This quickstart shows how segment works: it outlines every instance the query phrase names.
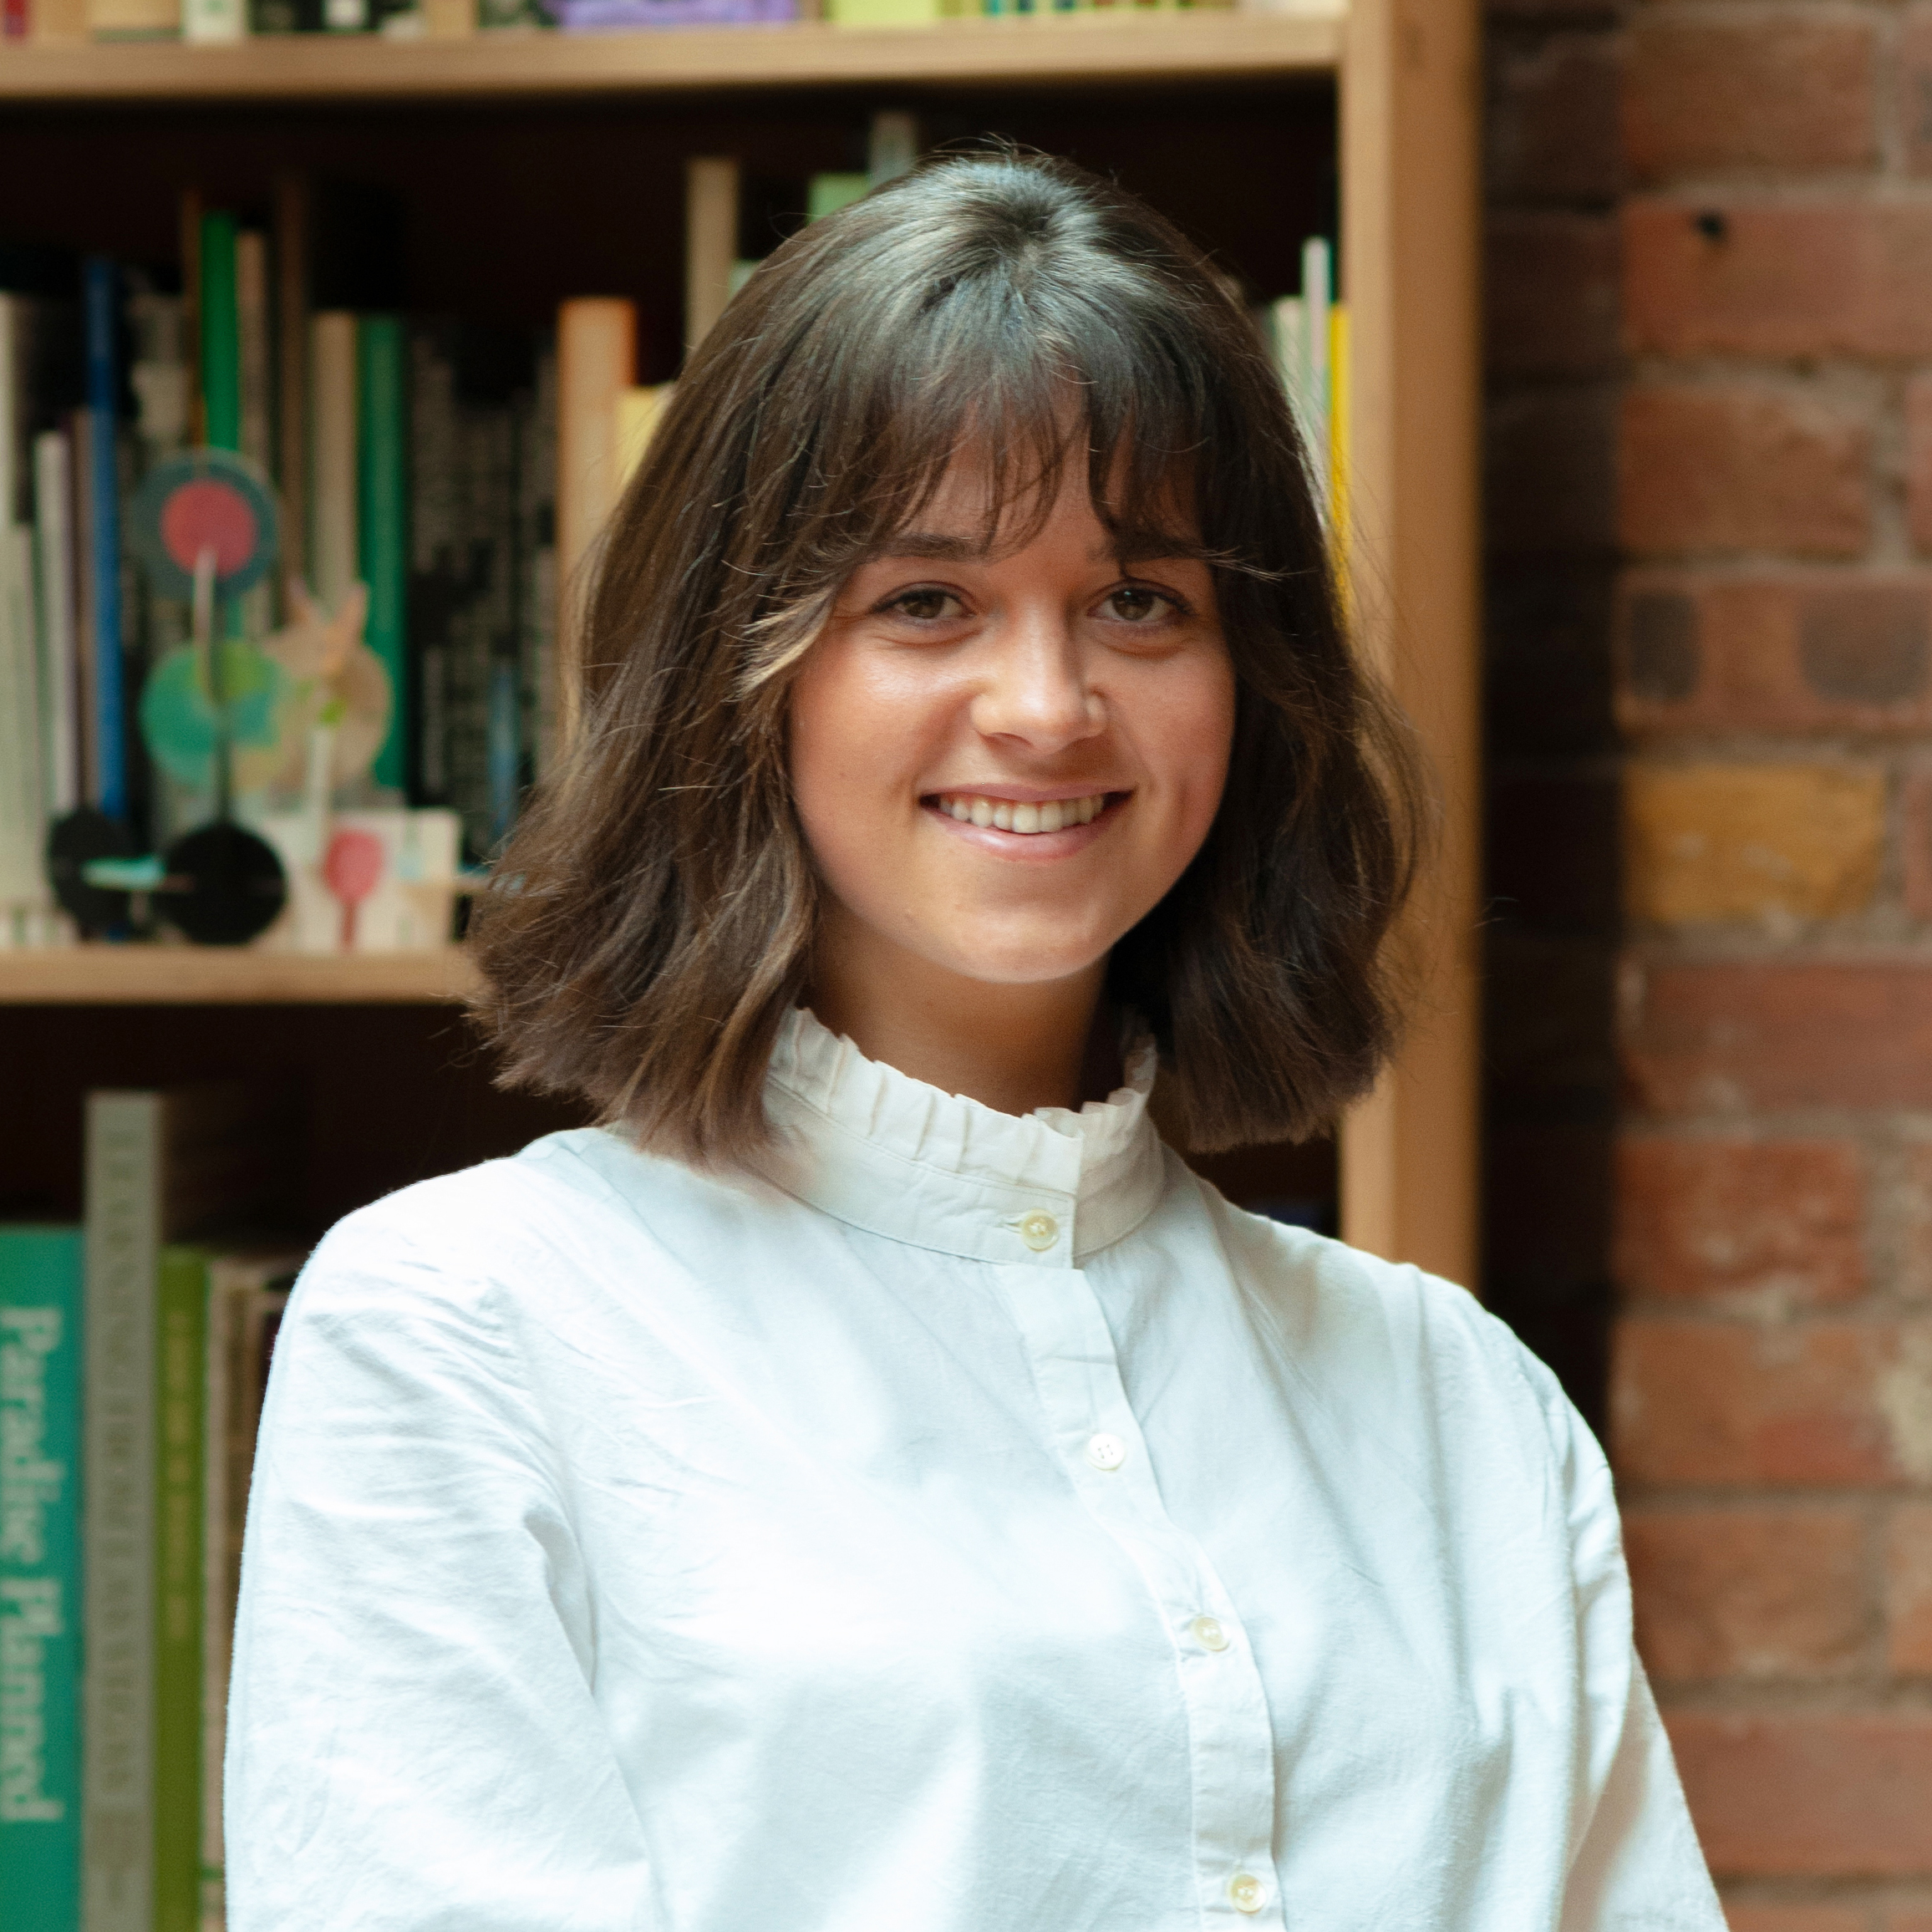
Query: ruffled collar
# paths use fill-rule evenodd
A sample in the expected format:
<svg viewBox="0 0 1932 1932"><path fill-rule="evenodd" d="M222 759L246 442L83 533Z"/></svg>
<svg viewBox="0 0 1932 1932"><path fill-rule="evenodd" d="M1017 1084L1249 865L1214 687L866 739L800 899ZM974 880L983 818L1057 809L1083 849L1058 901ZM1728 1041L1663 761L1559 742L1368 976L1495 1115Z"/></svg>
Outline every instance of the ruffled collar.
<svg viewBox="0 0 1932 1932"><path fill-rule="evenodd" d="M845 1223L917 1246L990 1262L1065 1269L1123 1237L1151 1212L1163 1187L1162 1151L1146 1110L1157 1062L1152 1040L1138 1040L1127 1056L1126 1081L1104 1101L1013 1116L925 1084L863 1055L849 1040L830 1033L807 1009L796 1009L783 1020L767 1073L766 1105L775 1136L758 1167L780 1187Z"/></svg>

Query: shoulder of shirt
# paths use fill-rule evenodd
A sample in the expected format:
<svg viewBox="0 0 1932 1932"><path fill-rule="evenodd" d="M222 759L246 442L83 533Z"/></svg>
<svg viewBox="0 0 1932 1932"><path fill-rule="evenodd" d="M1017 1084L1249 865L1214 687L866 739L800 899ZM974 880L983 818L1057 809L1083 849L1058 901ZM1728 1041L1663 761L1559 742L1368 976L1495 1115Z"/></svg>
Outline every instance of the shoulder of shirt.
<svg viewBox="0 0 1932 1932"><path fill-rule="evenodd" d="M412 1278L437 1282L442 1294L460 1294L461 1283L513 1282L545 1274L552 1264L619 1228L634 1234L648 1219L650 1196L730 1188L739 1183L708 1177L677 1162L643 1154L602 1129L578 1129L543 1136L518 1153L419 1182L378 1199L338 1221L319 1244L305 1274L312 1277L383 1274L401 1286Z"/></svg>
<svg viewBox="0 0 1932 1932"><path fill-rule="evenodd" d="M1574 1454L1579 1432L1593 1454L1596 1446L1553 1374L1503 1323L1462 1287L1410 1264L1394 1263L1331 1238L1238 1208L1204 1180L1194 1182L1243 1289L1285 1330L1297 1359L1318 1374L1323 1360L1345 1355L1352 1364L1374 1365L1392 1377L1470 1394L1472 1385L1538 1426L1560 1460Z"/></svg>

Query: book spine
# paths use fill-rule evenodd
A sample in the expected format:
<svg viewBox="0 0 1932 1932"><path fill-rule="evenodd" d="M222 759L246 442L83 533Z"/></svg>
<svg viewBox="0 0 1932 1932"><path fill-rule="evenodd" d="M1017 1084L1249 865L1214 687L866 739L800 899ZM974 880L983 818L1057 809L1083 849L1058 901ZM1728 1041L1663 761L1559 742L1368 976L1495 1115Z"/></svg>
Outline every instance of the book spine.
<svg viewBox="0 0 1932 1932"><path fill-rule="evenodd" d="M236 226L232 215L208 212L201 220L199 300L201 387L205 413L205 438L208 446L230 450L240 450L242 427L242 357L236 282Z"/></svg>
<svg viewBox="0 0 1932 1932"><path fill-rule="evenodd" d="M207 1284L203 1421L202 1553L203 1557L200 1919L201 1932L222 1932L225 1917L221 1777L226 1739L226 1701L231 1661L238 1551L231 1543L238 1426L239 1330L242 1295L247 1291L228 1278L227 1265L218 1257L210 1263Z"/></svg>
<svg viewBox="0 0 1932 1932"><path fill-rule="evenodd" d="M79 1465L83 1345L82 1249L79 1229L26 1227L0 1230L0 1925L38 1932L79 1932L81 1864L80 1678L81 1577Z"/></svg>
<svg viewBox="0 0 1932 1932"><path fill-rule="evenodd" d="M41 716L37 645L33 619L31 531L18 526L0 526L0 945L45 943L45 910L48 896L42 860L48 830L40 760Z"/></svg>
<svg viewBox="0 0 1932 1932"><path fill-rule="evenodd" d="M1334 561L1346 597L1351 544L1350 442L1351 433L1349 311L1345 304L1336 304L1330 311L1329 448L1330 461L1329 524Z"/></svg>
<svg viewBox="0 0 1932 1932"><path fill-rule="evenodd" d="M242 0L181 0L181 37L185 41L203 43L231 43L245 38L247 24Z"/></svg>
<svg viewBox="0 0 1932 1932"><path fill-rule="evenodd" d="M154 1932L200 1932L201 1863L203 1404L206 1388L207 1258L198 1248L170 1246L159 1251L156 1286L154 1662Z"/></svg>
<svg viewBox="0 0 1932 1932"><path fill-rule="evenodd" d="M71 488L69 496L69 526L74 533L76 597L76 674L79 704L76 735L82 802L91 803L99 798L98 706L95 690L98 654L95 646L95 574L94 569L94 501L91 480L94 448L90 412L84 408L74 411L70 424Z"/></svg>
<svg viewBox="0 0 1932 1932"><path fill-rule="evenodd" d="M311 318L310 562L316 595L329 613L338 613L358 577L356 414L357 387L356 318L347 312L323 312Z"/></svg>
<svg viewBox="0 0 1932 1932"><path fill-rule="evenodd" d="M267 236L257 230L243 230L235 238L235 276L239 407L237 449L268 475L271 464L271 397L269 330L269 267Z"/></svg>
<svg viewBox="0 0 1932 1932"><path fill-rule="evenodd" d="M636 382L636 311L628 300L585 297L564 303L559 309L557 343L557 463L555 488L555 567L557 600L550 709L556 720L556 745L560 755L575 736L581 680L577 670L578 618L586 571L595 542L617 501L617 460L614 441L617 398Z"/></svg>
<svg viewBox="0 0 1932 1932"><path fill-rule="evenodd" d="M283 175L275 184L273 249L277 402L275 477L282 501L280 567L283 579L308 582L309 318L308 284L308 197L305 181L297 175Z"/></svg>
<svg viewBox="0 0 1932 1932"><path fill-rule="evenodd" d="M71 506L72 481L71 446L65 433L50 430L37 438L34 447L37 607L45 724L43 762L48 810L56 816L72 811L80 802L78 661L74 602L74 565Z"/></svg>
<svg viewBox="0 0 1932 1932"><path fill-rule="evenodd" d="M358 320L357 364L358 550L361 578L369 590L365 642L389 673L393 699L388 731L374 761L373 775L375 784L400 791L405 785L409 743L406 624L409 572L407 447L408 346L404 324L396 316L369 315Z"/></svg>
<svg viewBox="0 0 1932 1932"><path fill-rule="evenodd" d="M1317 504L1326 515L1329 495L1330 383L1329 355L1330 343L1330 311L1332 297L1332 250L1324 237L1312 237L1303 243L1302 261L1304 358L1299 384L1311 477Z"/></svg>
<svg viewBox="0 0 1932 1932"><path fill-rule="evenodd" d="M112 262L92 257L84 270L84 332L89 454L88 476L91 517L89 572L92 583L94 802L110 819L125 819L128 805L119 498L119 277Z"/></svg>
<svg viewBox="0 0 1932 1932"><path fill-rule="evenodd" d="M84 1424L84 1914L87 1932L152 1932L155 1328L162 1102L155 1095L98 1092L89 1096L87 1117L85 1319L88 1397Z"/></svg>

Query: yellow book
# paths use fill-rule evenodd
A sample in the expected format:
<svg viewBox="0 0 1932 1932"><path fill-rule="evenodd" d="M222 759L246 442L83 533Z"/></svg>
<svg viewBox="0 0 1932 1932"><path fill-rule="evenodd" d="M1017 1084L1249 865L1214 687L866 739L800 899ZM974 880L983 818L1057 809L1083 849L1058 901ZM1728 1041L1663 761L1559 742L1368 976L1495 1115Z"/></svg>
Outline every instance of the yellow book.
<svg viewBox="0 0 1932 1932"><path fill-rule="evenodd" d="M1349 317L1347 305L1337 303L1330 311L1329 503L1328 512L1335 566L1346 596L1350 555L1350 375Z"/></svg>

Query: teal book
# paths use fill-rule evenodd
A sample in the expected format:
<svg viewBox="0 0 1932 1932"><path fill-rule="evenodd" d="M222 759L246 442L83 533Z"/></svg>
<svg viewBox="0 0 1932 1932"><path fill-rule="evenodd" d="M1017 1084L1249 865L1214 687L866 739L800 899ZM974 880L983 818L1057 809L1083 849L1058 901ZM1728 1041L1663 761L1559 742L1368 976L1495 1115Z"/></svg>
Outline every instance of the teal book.
<svg viewBox="0 0 1932 1932"><path fill-rule="evenodd" d="M199 1248L174 1245L159 1250L155 1296L154 1686L153 1932L200 1932L201 1883L204 1414L206 1372L208 1256Z"/></svg>
<svg viewBox="0 0 1932 1932"><path fill-rule="evenodd" d="M78 1932L80 1919L82 1794L79 1734L81 1601L80 1488L83 1274L81 1230L68 1226L0 1227L0 1926L42 1932Z"/></svg>
<svg viewBox="0 0 1932 1932"><path fill-rule="evenodd" d="M369 589L365 642L389 672L394 699L388 731L374 765L375 784L401 791L406 782L406 749L411 742L406 623L409 557L406 450L409 346L400 317L365 314L357 319L357 526L359 576Z"/></svg>

